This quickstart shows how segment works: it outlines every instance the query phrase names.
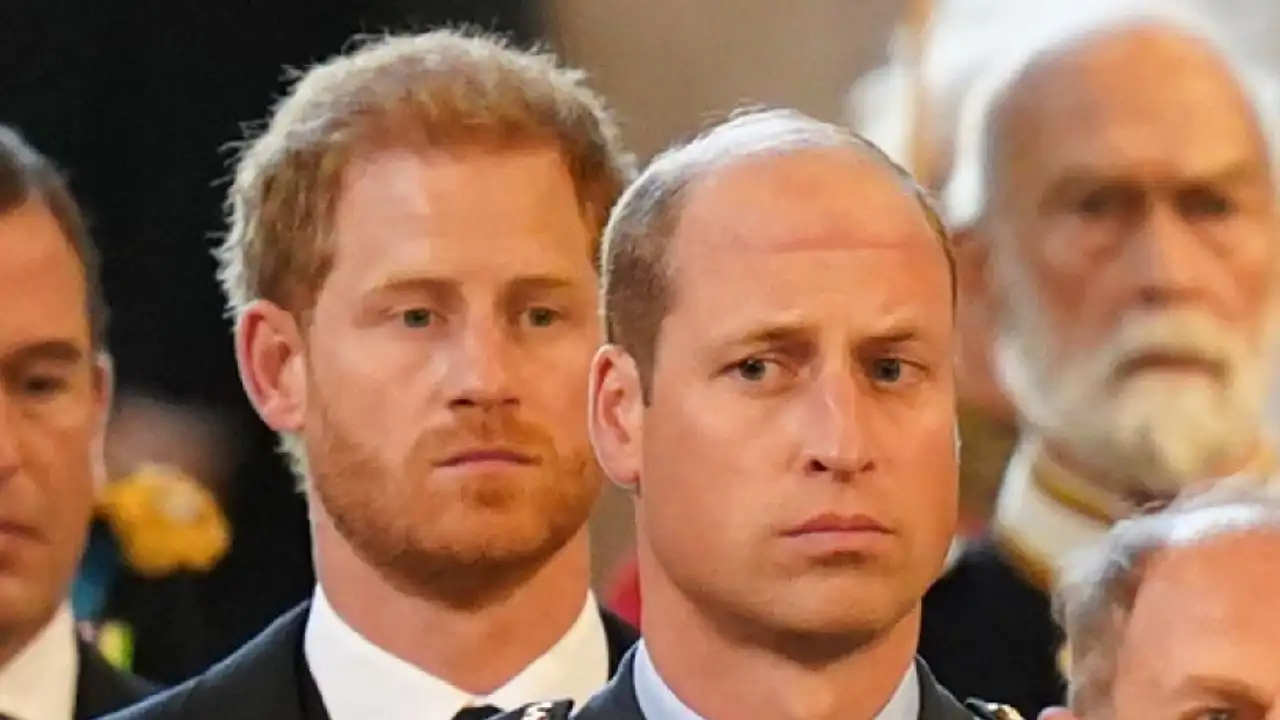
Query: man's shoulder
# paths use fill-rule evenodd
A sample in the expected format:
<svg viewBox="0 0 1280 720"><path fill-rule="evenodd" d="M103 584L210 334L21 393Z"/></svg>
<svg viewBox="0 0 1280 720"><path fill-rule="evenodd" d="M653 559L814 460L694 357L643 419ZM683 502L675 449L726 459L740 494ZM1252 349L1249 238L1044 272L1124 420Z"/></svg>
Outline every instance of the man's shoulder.
<svg viewBox="0 0 1280 720"><path fill-rule="evenodd" d="M927 592L924 599L925 614L947 614L958 610L968 616L978 607L985 607L1003 615L1013 609L1040 614L1049 611L1049 595L1029 579L1029 572L1021 569L992 537L984 537L967 547L951 567Z"/></svg>
<svg viewBox="0 0 1280 720"><path fill-rule="evenodd" d="M78 669L76 685L76 715L83 717L98 717L131 706L160 691L160 687L111 665L91 644L82 639L77 640Z"/></svg>
<svg viewBox="0 0 1280 720"><path fill-rule="evenodd" d="M573 715L574 702L569 700L534 703L495 716L492 720L569 720ZM980 720L1023 720L1021 715L1011 706L971 699L962 705L968 716Z"/></svg>
<svg viewBox="0 0 1280 720"><path fill-rule="evenodd" d="M1023 720L1023 716L1012 706L988 702L976 699L969 699L964 704L965 709L979 720Z"/></svg>
<svg viewBox="0 0 1280 720"><path fill-rule="evenodd" d="M232 717L245 720L267 719L293 720L302 718L298 669L302 666L301 652L302 632L307 614L305 605L283 616L242 648L204 673L127 709L108 716L102 720L219 720Z"/></svg>
<svg viewBox="0 0 1280 720"><path fill-rule="evenodd" d="M1062 635L1053 618L1049 595L1027 579L1012 559L989 537L969 548L950 571L931 588L924 599L918 651L943 685L961 697L996 698L1026 713L1033 713L1049 704L1060 702L1064 690L1057 661Z"/></svg>

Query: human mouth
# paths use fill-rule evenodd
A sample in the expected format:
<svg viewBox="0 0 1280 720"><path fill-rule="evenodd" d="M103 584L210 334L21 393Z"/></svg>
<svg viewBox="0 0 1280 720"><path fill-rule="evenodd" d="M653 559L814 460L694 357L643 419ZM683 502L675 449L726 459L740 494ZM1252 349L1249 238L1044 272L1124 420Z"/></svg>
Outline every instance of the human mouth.
<svg viewBox="0 0 1280 720"><path fill-rule="evenodd" d="M472 448L449 456L436 464L438 468L474 469L533 466L537 464L537 459L533 456L514 450L506 448Z"/></svg>
<svg viewBox="0 0 1280 720"><path fill-rule="evenodd" d="M1184 352L1158 350L1134 354L1126 358L1115 367L1115 378L1122 380L1142 374L1156 373L1169 374L1191 374L1206 375L1219 380L1225 379L1227 372L1226 363L1203 355Z"/></svg>
<svg viewBox="0 0 1280 720"><path fill-rule="evenodd" d="M784 531L783 538L798 543L807 550L820 554L866 551L872 546L883 542L894 534L886 525L868 515L854 514L822 513Z"/></svg>
<svg viewBox="0 0 1280 720"><path fill-rule="evenodd" d="M22 548L31 544L43 542L39 532L31 525L18 521L7 519L0 519L0 558L7 556L14 552L21 552Z"/></svg>

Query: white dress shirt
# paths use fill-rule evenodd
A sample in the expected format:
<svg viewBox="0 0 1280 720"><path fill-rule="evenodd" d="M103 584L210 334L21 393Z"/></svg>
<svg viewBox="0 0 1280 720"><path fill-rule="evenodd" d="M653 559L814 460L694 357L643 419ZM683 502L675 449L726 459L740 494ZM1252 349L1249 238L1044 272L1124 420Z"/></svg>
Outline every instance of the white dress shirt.
<svg viewBox="0 0 1280 720"><path fill-rule="evenodd" d="M341 619L317 586L305 631L304 644L305 658L331 720L449 720L464 707L490 705L507 710L535 701L572 698L578 706L606 684L609 674L609 654L607 637L595 597L589 593L579 617L565 635L549 650L491 695L476 697L374 645Z"/></svg>
<svg viewBox="0 0 1280 720"><path fill-rule="evenodd" d="M69 606L64 605L39 634L8 663L0 668L0 715L19 720L72 720L74 712L78 666L75 623Z"/></svg>
<svg viewBox="0 0 1280 720"><path fill-rule="evenodd" d="M650 657L643 640L637 646L634 663L634 684L637 701L646 720L704 720L700 716L681 701L661 678ZM914 663L912 663L897 689L886 705L873 720L917 720L920 706L920 694L919 681Z"/></svg>

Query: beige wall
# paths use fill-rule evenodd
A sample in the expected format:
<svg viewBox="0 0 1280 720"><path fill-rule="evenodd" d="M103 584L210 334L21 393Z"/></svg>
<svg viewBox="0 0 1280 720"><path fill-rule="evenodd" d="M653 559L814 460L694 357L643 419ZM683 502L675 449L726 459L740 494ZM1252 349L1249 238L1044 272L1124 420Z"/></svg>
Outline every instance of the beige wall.
<svg viewBox="0 0 1280 720"><path fill-rule="evenodd" d="M900 13L901 0L546 0L543 12L552 42L569 62L590 71L593 85L609 97L622 120L629 146L644 158L673 140L700 128L709 120L743 102L793 106L831 121L839 119L845 93L852 81L882 58L890 28ZM598 580L603 580L630 543L629 507L623 494L610 486L593 521Z"/></svg>
<svg viewBox="0 0 1280 720"><path fill-rule="evenodd" d="M882 57L890 28L901 11L902 0L547 0L544 13L555 44L569 61L591 71L594 85L610 98L624 122L630 144L644 157L676 137L699 128L708 117L743 101L790 105L831 120L838 118L843 96L852 80Z"/></svg>

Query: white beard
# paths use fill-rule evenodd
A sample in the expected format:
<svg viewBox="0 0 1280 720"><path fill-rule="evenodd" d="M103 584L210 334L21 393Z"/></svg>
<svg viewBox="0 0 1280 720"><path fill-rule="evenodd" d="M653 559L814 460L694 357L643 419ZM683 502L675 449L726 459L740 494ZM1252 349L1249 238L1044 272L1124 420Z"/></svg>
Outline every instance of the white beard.
<svg viewBox="0 0 1280 720"><path fill-rule="evenodd" d="M1107 471L1117 491L1143 490L1159 494L1171 493L1205 480L1225 462L1243 456L1259 438L1267 376L1263 354L1204 312L1181 310L1140 312L1129 315L1105 345L1068 357L1057 345L1035 302L1035 294L1016 269L1008 268L999 275L1009 298L994 351L997 373L1024 421L1044 437L1064 444L1079 457ZM1154 351L1199 357L1226 368L1223 378L1201 375L1140 372L1117 381L1115 372L1127 359Z"/></svg>

